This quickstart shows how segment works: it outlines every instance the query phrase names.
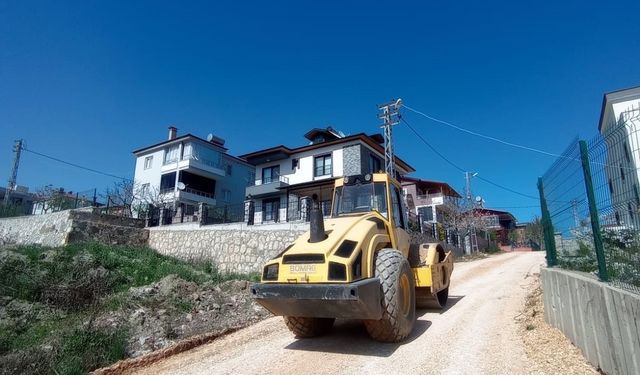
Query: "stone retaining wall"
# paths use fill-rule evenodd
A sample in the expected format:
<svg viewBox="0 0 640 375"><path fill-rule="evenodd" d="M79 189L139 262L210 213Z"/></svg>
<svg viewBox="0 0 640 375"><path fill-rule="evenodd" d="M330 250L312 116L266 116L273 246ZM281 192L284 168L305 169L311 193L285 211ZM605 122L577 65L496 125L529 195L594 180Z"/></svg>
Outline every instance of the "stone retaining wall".
<svg viewBox="0 0 640 375"><path fill-rule="evenodd" d="M301 224L297 225L271 225L253 226L237 225L200 227L193 225L182 225L153 228L149 230L149 246L163 254L186 260L202 260L211 261L223 272L253 273L260 272L265 262L281 252L298 237L308 230L308 225Z"/></svg>
<svg viewBox="0 0 640 375"><path fill-rule="evenodd" d="M587 360L607 374L640 374L640 295L616 288L601 282L590 275L556 268L543 268L541 272L544 300L545 321L562 331L574 345L580 348Z"/></svg>
<svg viewBox="0 0 640 375"><path fill-rule="evenodd" d="M147 245L148 231L143 228L144 223L140 220L100 214L86 209L80 210L70 210L40 215L32 215L0 219L0 245L12 244L23 245L29 245L33 244L53 247L62 246L66 244L90 241L96 241L108 244L131 245Z"/></svg>
<svg viewBox="0 0 640 375"><path fill-rule="evenodd" d="M148 239L148 230L144 229L144 221L142 220L102 214L88 211L70 211L71 229L67 236L66 243L74 243L91 241L95 241L106 244L119 245L146 246Z"/></svg>
<svg viewBox="0 0 640 375"><path fill-rule="evenodd" d="M72 225L70 218L70 211L63 211L59 212L42 215L35 215L5 218L0 219L0 245L9 244L17 244L21 245L36 244L46 246L61 246L65 244L68 233L71 231Z"/></svg>

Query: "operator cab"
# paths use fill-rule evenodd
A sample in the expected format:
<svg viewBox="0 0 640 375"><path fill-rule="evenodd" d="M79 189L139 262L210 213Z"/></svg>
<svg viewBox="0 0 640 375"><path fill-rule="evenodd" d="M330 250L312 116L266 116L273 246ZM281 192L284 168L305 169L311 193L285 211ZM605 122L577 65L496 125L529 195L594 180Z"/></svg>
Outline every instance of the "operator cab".
<svg viewBox="0 0 640 375"><path fill-rule="evenodd" d="M379 213L389 221L389 210L390 206L392 210L392 216L397 227L404 227L404 212L402 200L399 187L397 183L385 174L381 173L379 174L369 174L350 176L346 176L342 179L336 181L332 211L332 217L339 217L355 215L360 215L375 211ZM391 189L386 189L388 183Z"/></svg>

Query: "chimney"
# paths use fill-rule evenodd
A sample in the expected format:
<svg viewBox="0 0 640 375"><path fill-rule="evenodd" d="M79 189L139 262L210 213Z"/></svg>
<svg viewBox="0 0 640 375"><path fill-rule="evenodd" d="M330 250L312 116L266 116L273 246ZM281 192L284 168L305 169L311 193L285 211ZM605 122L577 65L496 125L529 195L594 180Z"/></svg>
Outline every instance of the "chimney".
<svg viewBox="0 0 640 375"><path fill-rule="evenodd" d="M178 129L176 127L172 126L171 126L169 127L168 128L168 140L172 140L176 138L177 132Z"/></svg>

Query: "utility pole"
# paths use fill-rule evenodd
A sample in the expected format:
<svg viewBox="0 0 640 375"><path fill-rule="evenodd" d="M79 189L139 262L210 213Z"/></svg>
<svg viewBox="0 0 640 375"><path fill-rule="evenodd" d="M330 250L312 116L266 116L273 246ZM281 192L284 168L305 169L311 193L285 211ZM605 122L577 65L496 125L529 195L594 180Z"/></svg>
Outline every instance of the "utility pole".
<svg viewBox="0 0 640 375"><path fill-rule="evenodd" d="M396 100L392 100L385 104L379 105L378 108L381 113L378 117L383 120L383 124L381 126L384 130L384 137L385 143L384 147L385 153L385 172L392 177L396 179L394 160L393 142L392 133L392 126L397 124L399 116L398 111L402 102L400 98Z"/></svg>
<svg viewBox="0 0 640 375"><path fill-rule="evenodd" d="M466 214L470 216L469 219L471 224L469 229L470 251L471 253L476 252L479 250L475 223L473 197L471 189L471 178L477 176L478 173L474 172L470 172L466 171L465 174L465 186Z"/></svg>
<svg viewBox="0 0 640 375"><path fill-rule="evenodd" d="M578 203L577 199L573 199L572 201L571 199L572 210L575 228L575 231L578 232L581 230L579 217L578 210Z"/></svg>
<svg viewBox="0 0 640 375"><path fill-rule="evenodd" d="M24 140L20 139L15 141L14 147L13 152L14 150L14 156L13 165L10 177L8 181L7 190L6 188L4 199L4 204L5 206L9 205L10 201L10 196L11 192L15 191L16 187L16 183L19 164L21 152L23 148L23 141Z"/></svg>
<svg viewBox="0 0 640 375"><path fill-rule="evenodd" d="M465 172L465 179L466 183L465 187L466 209L469 210L473 209L474 207L473 203L473 199L471 187L471 178L476 176L479 174L476 172L467 172L469 171Z"/></svg>

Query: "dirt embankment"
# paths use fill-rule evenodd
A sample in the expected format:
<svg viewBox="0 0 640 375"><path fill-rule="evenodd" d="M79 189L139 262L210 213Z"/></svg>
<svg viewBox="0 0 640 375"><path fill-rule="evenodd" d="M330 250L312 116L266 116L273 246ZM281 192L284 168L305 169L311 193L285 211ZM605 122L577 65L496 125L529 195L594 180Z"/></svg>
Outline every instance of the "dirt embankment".
<svg viewBox="0 0 640 375"><path fill-rule="evenodd" d="M229 330L246 326L268 317L268 312L253 302L249 293L250 282L242 280L227 281L219 285L209 282L201 285L183 280L173 274L155 283L145 286L131 289L122 297L121 308L114 311L106 312L95 318L93 324L99 328L115 327L125 325L129 327L127 350L130 357L137 357L152 351L165 348L187 338L207 333L216 335Z"/></svg>
<svg viewBox="0 0 640 375"><path fill-rule="evenodd" d="M202 343L221 333L247 326L267 317L267 312L253 302L249 292L248 276L220 274L209 264L189 263L161 255L148 248L108 246L96 244L79 244L58 248L28 246L0 248L0 374L43 374L84 373L113 363L124 358L139 357L151 352L171 347L178 342L184 350L184 340Z"/></svg>
<svg viewBox="0 0 640 375"><path fill-rule="evenodd" d="M586 361L580 350L570 342L570 340L557 329L546 323L544 316L543 292L541 286L539 272L531 275L534 280L531 291L527 298L523 311L515 318L519 325L519 333L521 334L527 356L531 359L531 373L542 374L599 374L600 372Z"/></svg>

